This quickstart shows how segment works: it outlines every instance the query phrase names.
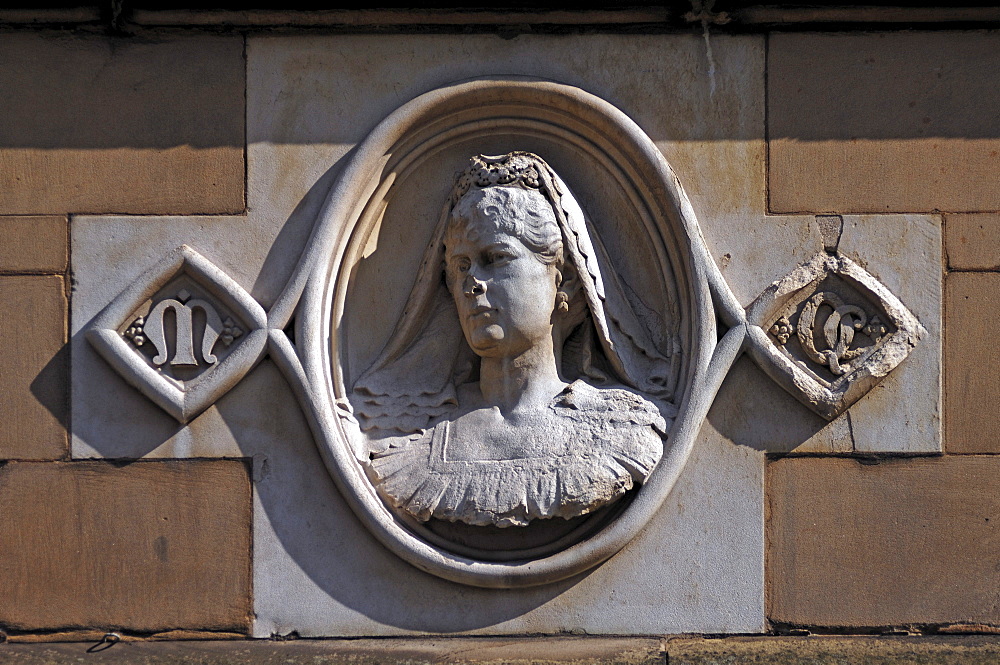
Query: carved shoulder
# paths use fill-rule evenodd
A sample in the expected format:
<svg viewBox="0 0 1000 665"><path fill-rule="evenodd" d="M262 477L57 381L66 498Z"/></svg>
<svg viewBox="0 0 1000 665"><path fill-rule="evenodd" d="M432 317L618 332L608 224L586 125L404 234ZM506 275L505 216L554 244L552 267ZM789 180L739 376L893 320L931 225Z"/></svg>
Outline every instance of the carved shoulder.
<svg viewBox="0 0 1000 665"><path fill-rule="evenodd" d="M655 403L635 392L624 388L598 388L577 380L554 400L552 407L560 415L574 420L595 424L649 426L656 430L659 435L666 436L669 426Z"/></svg>

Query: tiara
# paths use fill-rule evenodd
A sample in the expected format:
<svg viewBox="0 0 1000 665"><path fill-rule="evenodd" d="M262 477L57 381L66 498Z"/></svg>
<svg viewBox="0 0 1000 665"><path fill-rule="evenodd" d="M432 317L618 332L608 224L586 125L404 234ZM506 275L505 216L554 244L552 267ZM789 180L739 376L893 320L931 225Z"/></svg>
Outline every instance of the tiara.
<svg viewBox="0 0 1000 665"><path fill-rule="evenodd" d="M452 207L474 186L481 188L496 186L519 187L527 189L540 190L552 197L557 195L548 167L540 157L529 152L517 151L505 155L495 156L479 155L472 157L466 169L457 175L451 199Z"/></svg>

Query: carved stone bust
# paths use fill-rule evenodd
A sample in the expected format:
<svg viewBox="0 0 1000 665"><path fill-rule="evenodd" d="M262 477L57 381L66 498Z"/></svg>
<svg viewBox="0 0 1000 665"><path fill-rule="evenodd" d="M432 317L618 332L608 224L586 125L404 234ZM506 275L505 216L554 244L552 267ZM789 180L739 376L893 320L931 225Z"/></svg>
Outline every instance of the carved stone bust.
<svg viewBox="0 0 1000 665"><path fill-rule="evenodd" d="M671 361L656 350L615 275L602 274L603 250L565 184L538 155L516 151L499 157L476 156L459 176L440 219L395 332L373 365L355 382L351 401L370 448L365 471L385 503L419 521L440 520L487 527L525 527L534 520L580 518L612 504L645 481L662 456L672 416Z"/></svg>

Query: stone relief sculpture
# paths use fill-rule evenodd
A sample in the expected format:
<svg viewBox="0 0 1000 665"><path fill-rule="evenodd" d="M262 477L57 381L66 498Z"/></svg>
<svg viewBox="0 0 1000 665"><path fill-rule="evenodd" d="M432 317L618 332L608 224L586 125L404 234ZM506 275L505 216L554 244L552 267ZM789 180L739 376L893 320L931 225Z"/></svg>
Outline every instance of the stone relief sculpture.
<svg viewBox="0 0 1000 665"><path fill-rule="evenodd" d="M532 520L583 516L616 501L644 481L660 459L673 414L671 360L655 349L614 274L602 270L597 239L592 237L579 205L552 169L536 154L517 152L497 157L476 156L458 179L438 224L397 331L375 364L354 385L355 412L371 439L368 474L386 502L423 522L434 518L480 526L525 526Z"/></svg>
<svg viewBox="0 0 1000 665"><path fill-rule="evenodd" d="M266 314L259 304L229 276L192 248L181 245L122 291L94 320L87 332L88 339L98 352L133 385L181 423L186 423L200 414L240 380L267 352Z"/></svg>
<svg viewBox="0 0 1000 665"><path fill-rule="evenodd" d="M389 550L423 571L463 584L502 589L546 584L587 571L620 551L659 513L683 469L719 388L738 357L747 352L775 382L825 419L836 418L898 366L927 333L907 307L868 271L830 246L773 283L746 308L737 300L705 245L691 202L658 147L634 122L614 106L578 88L544 80L513 77L475 79L432 90L401 106L359 143L338 173L296 268L268 312L220 268L189 246L178 247L123 289L87 327L87 339L119 374L181 423L188 423L236 385L266 354L279 366L302 407L330 476L361 523ZM410 232L408 202L421 201L431 242L414 247L415 280L393 282L410 292L387 343L352 355L345 313L369 241L392 209L397 237ZM496 153L527 145L588 186L588 211L598 190L619 197L592 221L556 172L536 154L525 152L473 157L432 225L438 200L426 194L423 170L452 168L497 144ZM610 242L624 236L632 246L616 248L614 265L595 228ZM375 270L365 293L379 292L384 274ZM630 221L624 226L609 223L614 210Z"/></svg>
<svg viewBox="0 0 1000 665"><path fill-rule="evenodd" d="M830 251L814 257L768 287L747 309L747 317L752 324L750 353L768 374L807 407L828 420L833 419L868 392L875 384L901 363L926 332L909 310L873 276L850 259Z"/></svg>

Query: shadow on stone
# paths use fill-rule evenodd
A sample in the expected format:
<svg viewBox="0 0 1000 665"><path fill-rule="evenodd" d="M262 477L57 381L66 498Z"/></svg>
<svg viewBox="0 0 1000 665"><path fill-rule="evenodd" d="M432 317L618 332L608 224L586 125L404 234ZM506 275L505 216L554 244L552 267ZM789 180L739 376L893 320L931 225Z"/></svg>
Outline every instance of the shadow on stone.
<svg viewBox="0 0 1000 665"><path fill-rule="evenodd" d="M30 392L37 400L58 422L64 428L69 428L69 379L70 345L67 343L62 345L30 383Z"/></svg>
<svg viewBox="0 0 1000 665"><path fill-rule="evenodd" d="M815 452L848 452L853 450L847 413L830 423L811 412L775 383L746 356L737 361L722 385L708 416L709 422L724 436L737 444L770 453Z"/></svg>

